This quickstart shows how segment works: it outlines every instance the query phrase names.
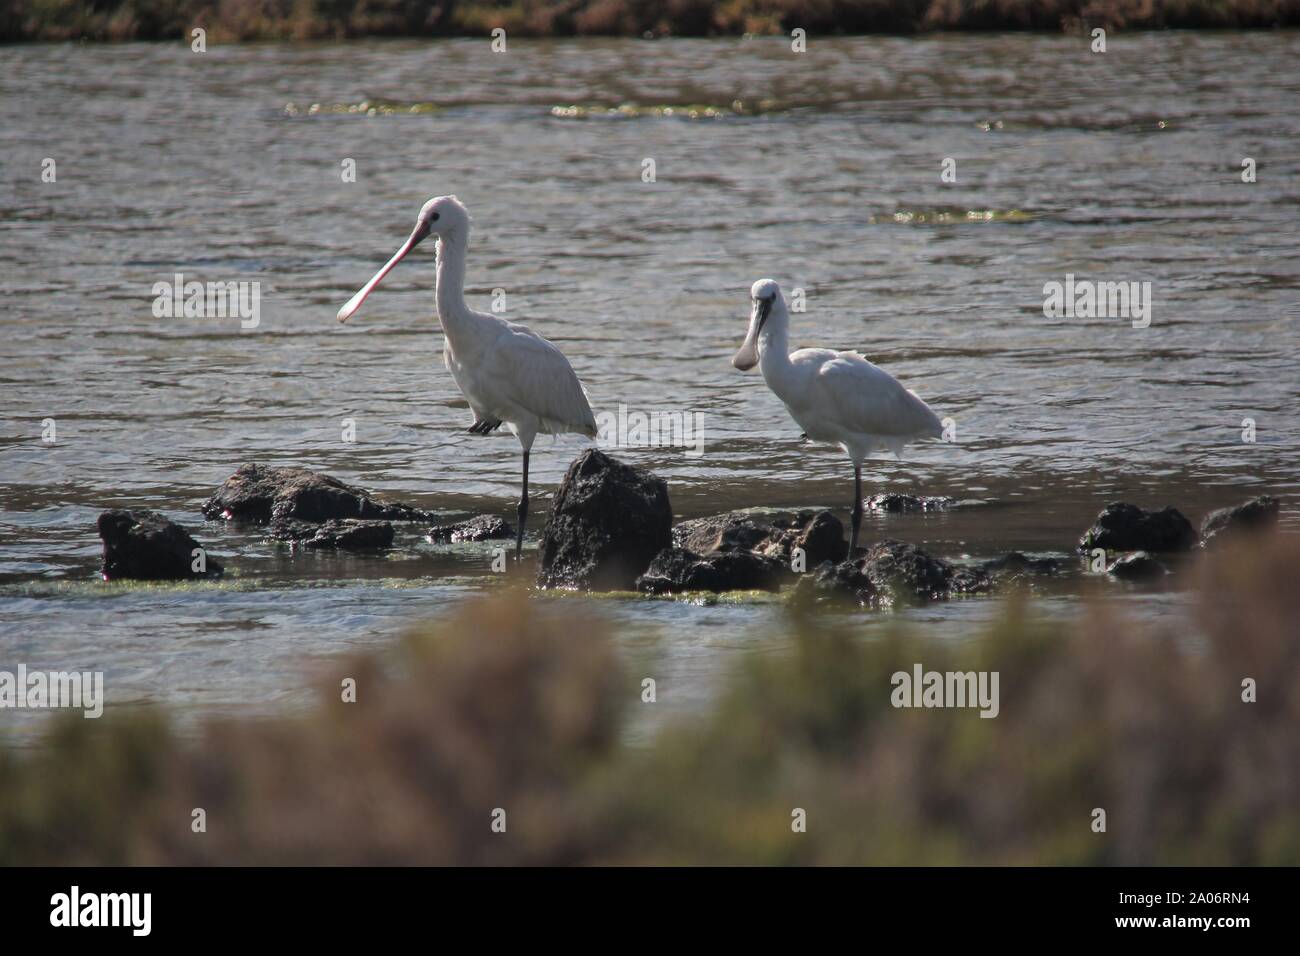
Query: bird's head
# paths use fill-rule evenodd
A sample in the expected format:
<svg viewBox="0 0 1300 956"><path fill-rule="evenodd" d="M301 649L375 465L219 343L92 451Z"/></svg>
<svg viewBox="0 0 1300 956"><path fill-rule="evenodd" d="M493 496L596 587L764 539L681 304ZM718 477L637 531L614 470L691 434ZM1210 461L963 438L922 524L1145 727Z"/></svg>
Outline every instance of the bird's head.
<svg viewBox="0 0 1300 956"><path fill-rule="evenodd" d="M417 245L431 235L441 238L453 234L463 235L470 222L468 211L456 196L439 196L428 200L421 208L415 228L401 248L337 313L337 320L344 323L357 312L366 298L386 275Z"/></svg>
<svg viewBox="0 0 1300 956"><path fill-rule="evenodd" d="M451 233L463 231L470 223L469 211L455 195L433 197L424 204L417 219L417 232L423 224L428 233L439 237Z"/></svg>
<svg viewBox="0 0 1300 956"><path fill-rule="evenodd" d="M773 316L784 316L785 305L778 285L773 279L759 279L751 288L752 307L747 335L741 347L732 358L733 366L743 371L751 369L759 362L758 341L764 327Z"/></svg>

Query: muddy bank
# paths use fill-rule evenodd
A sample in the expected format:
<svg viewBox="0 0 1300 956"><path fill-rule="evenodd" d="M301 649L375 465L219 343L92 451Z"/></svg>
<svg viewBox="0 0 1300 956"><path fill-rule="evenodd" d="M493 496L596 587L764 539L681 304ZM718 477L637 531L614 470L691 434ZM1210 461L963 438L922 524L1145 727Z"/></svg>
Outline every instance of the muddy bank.
<svg viewBox="0 0 1300 956"><path fill-rule="evenodd" d="M632 0L525 0L505 6L484 0L375 6L358 0L306 0L286 6L269 5L263 0L163 0L145 5L135 0L111 0L74 9L64 5L12 6L0 13L0 42L81 40L189 40L192 26L204 24L210 41L320 40L371 37L427 37L486 36L497 26L518 37L612 36L654 38L786 34L799 27L811 36L872 33L905 34L955 30L1078 31L1090 26L1130 30L1267 28L1300 24L1300 3L1288 0L1008 0L995 4L972 0L882 0L872 3L836 2L814 3L803 0L696 0L668 5Z"/></svg>

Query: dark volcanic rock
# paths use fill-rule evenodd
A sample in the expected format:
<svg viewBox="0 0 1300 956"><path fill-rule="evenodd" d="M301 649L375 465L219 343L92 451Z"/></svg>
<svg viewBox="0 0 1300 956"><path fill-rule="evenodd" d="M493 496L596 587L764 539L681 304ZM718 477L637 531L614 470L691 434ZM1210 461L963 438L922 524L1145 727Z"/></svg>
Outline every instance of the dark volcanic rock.
<svg viewBox="0 0 1300 956"><path fill-rule="evenodd" d="M1160 562L1144 551L1138 551L1121 556L1108 567L1107 572L1117 578L1128 580L1149 580L1162 578L1168 573L1168 569Z"/></svg>
<svg viewBox="0 0 1300 956"><path fill-rule="evenodd" d="M827 562L800 581L797 597L837 597L851 600L863 606L888 601L926 601L948 597L954 594L975 594L990 591L993 581L982 568L961 567L934 556L911 544L886 539L873 545L859 558L834 564Z"/></svg>
<svg viewBox="0 0 1300 956"><path fill-rule="evenodd" d="M1048 576L1057 574L1060 569L1060 562L1053 558L1030 559L1020 552L1011 552L1003 557L987 561L980 565L980 570L987 575L997 578L1013 578L1043 575Z"/></svg>
<svg viewBox="0 0 1300 956"><path fill-rule="evenodd" d="M386 521L347 519L333 519L320 525L313 536L301 542L304 548L314 549L363 550L384 549L393 545L394 531L392 524Z"/></svg>
<svg viewBox="0 0 1300 956"><path fill-rule="evenodd" d="M789 565L795 547L804 549L805 567L812 568L828 560L836 563L845 557L847 549L842 522L831 513L806 511L770 519L743 512L735 512L680 522L672 531L674 545L704 555L714 552L732 552L751 551L780 559Z"/></svg>
<svg viewBox="0 0 1300 956"><path fill-rule="evenodd" d="M675 546L700 554L716 551L752 551L768 540L773 528L759 516L738 512L687 520L672 527L672 538Z"/></svg>
<svg viewBox="0 0 1300 956"><path fill-rule="evenodd" d="M567 587L600 590L630 590L658 553L671 544L672 513L666 482L648 472L616 461L598 450L587 449L571 464L555 497L553 508L543 529L537 581L541 587Z"/></svg>
<svg viewBox="0 0 1300 956"><path fill-rule="evenodd" d="M636 583L638 590L650 593L678 593L686 591L700 591L721 592L735 590L778 590L787 572L786 566L777 558L746 551L718 552L702 555L682 548L670 547L661 551Z"/></svg>
<svg viewBox="0 0 1300 956"><path fill-rule="evenodd" d="M226 481L201 509L206 517L264 522L276 519L319 522L344 518L399 521L436 521L435 515L402 504L388 503L374 500L363 490L332 477L300 468L271 468L245 463Z"/></svg>
<svg viewBox="0 0 1300 956"><path fill-rule="evenodd" d="M848 547L842 522L828 511L816 512L801 512L793 517L776 519L773 524L783 534L774 542L775 548L769 548L768 553L777 553L788 563L795 547L800 548L804 551L806 567L816 567L826 561L839 562L847 556Z"/></svg>
<svg viewBox="0 0 1300 956"><path fill-rule="evenodd" d="M178 580L212 578L222 575L223 565L204 553L205 571L193 571L194 550L202 548L184 528L154 511L113 509L102 513L97 520L98 533L103 542L102 572L105 579Z"/></svg>
<svg viewBox="0 0 1300 956"><path fill-rule="evenodd" d="M1159 511L1148 511L1127 503L1110 503L1098 516L1093 525L1080 540L1079 550L1085 552L1100 548L1109 551L1143 551L1170 552L1190 550L1197 542L1197 533L1188 520L1175 508L1167 507Z"/></svg>
<svg viewBox="0 0 1300 956"><path fill-rule="evenodd" d="M795 601L834 601L850 603L865 607L873 606L881 600L880 592L863 570L860 561L823 562L811 573L801 577L795 593Z"/></svg>
<svg viewBox="0 0 1300 956"><path fill-rule="evenodd" d="M332 519L321 524L277 518L269 526L269 537L275 540L290 542L309 549L362 550L386 549L392 545L395 534L392 524L386 521L351 519Z"/></svg>
<svg viewBox="0 0 1300 956"><path fill-rule="evenodd" d="M990 590L991 581L982 570L959 567L932 555L908 543L887 539L872 545L858 562L863 572L878 590L891 592L895 597L927 600L944 597L952 593L981 593Z"/></svg>
<svg viewBox="0 0 1300 956"><path fill-rule="evenodd" d="M514 539L516 530L507 522L497 516L481 515L465 521L435 526L429 529L426 538L432 543L454 543L501 539Z"/></svg>
<svg viewBox="0 0 1300 956"><path fill-rule="evenodd" d="M1230 539L1249 536L1273 530L1277 525L1279 517L1279 501L1271 496L1263 495L1234 507L1219 509L1206 516L1201 527L1202 546L1206 547Z"/></svg>
<svg viewBox="0 0 1300 956"><path fill-rule="evenodd" d="M913 545L893 540L884 540L869 547L862 561L862 570L879 589L887 588L921 597L938 597L948 590L948 584L954 572L952 565L925 552Z"/></svg>
<svg viewBox="0 0 1300 956"><path fill-rule="evenodd" d="M864 502L866 509L894 513L917 512L946 509L956 504L955 500L947 497L915 496L898 493L883 493L870 496Z"/></svg>

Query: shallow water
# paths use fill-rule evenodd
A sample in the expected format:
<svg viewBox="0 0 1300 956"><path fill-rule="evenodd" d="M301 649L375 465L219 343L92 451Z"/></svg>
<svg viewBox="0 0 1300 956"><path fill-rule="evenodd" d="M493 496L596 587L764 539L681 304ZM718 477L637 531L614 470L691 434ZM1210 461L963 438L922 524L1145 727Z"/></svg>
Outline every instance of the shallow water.
<svg viewBox="0 0 1300 956"><path fill-rule="evenodd" d="M287 554L249 531L204 524L197 507L241 461L309 465L451 517L488 510L512 516L519 461L513 438L465 435L470 415L440 361L431 254L418 249L345 328L333 313L400 244L427 196L455 192L473 212L468 300L484 310L502 288L508 318L527 323L563 347L600 410L679 411L703 415L703 455L660 446L615 452L666 477L681 517L744 507L849 507L851 474L838 450L807 445L756 372L743 376L727 362L744 333L748 285L765 274L806 291L807 311L795 315L791 342L860 349L956 422L956 442L925 445L868 468L867 488L944 494L982 504L938 515L869 517L864 535L913 539L948 557L1065 553L1107 500L1176 505L1191 518L1266 490L1280 496L1290 532L1300 489L1297 356L1300 91L1300 33L1121 35L1097 56L1079 38L1011 35L816 40L799 56L782 40L516 42L500 56L485 41L379 42L300 47L38 46L0 48L0 267L5 295L0 463L0 665L105 670L110 700L178 705L186 714L293 705L316 659L361 645L382 646L402 625L495 584L486 547L437 548L408 533L388 558ZM672 700L701 703L737 650L782 646L782 614L770 601L700 603L619 598L601 602L618 621L631 659L675 688ZM107 506L153 507L185 523L234 573L220 586L126 587L99 583L94 516ZM1154 303L1149 329L1120 318L1044 318L1044 284L1069 274L1104 281L1151 281ZM189 280L261 282L260 320L154 318L152 288L179 271ZM1139 614L1180 614L1181 597L1088 580L1080 572L1044 593L1044 608L1067 616L1092 586ZM585 441L540 439L533 456L534 532L563 471ZM990 601L959 601L905 614L943 639L956 639L993 613ZM3 723L20 737L40 723L21 715ZM1257 160L1258 182L1241 182L1242 157ZM956 159L957 183L939 181L943 158ZM41 182L43 158L57 162L57 183ZM356 420L356 442L342 442L342 419ZM642 182L643 159L655 159L657 182ZM356 183L339 176L344 158L356 160ZM55 420L56 441L42 442L42 420ZM1244 418L1256 421L1256 442L1242 441Z"/></svg>

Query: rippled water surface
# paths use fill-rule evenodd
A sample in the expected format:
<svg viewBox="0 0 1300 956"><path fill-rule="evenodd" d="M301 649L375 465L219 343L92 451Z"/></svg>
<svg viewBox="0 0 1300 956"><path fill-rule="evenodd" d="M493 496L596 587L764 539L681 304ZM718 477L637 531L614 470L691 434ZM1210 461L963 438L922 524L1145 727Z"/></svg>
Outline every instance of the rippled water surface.
<svg viewBox="0 0 1300 956"><path fill-rule="evenodd" d="M747 507L849 507L852 475L838 450L808 445L756 373L739 374L727 362L744 333L748 285L765 274L806 291L807 311L794 316L792 344L859 348L956 422L957 443L922 446L868 468L868 488L944 494L982 504L939 515L869 518L865 535L913 539L948 557L988 557L1011 549L1062 555L1107 500L1178 506L1191 518L1269 489L1293 515L1300 486L1298 387L1300 35L1275 33L1120 36L1099 56L1076 37L998 36L816 40L799 56L783 40L514 42L499 56L484 41L378 42L299 47L39 46L0 48L0 269L5 293L0 444L0 664L106 670L110 700L176 704L187 712L299 702L313 660L363 644L381 645L412 618L430 616L494 583L483 547L435 547L408 533L389 557L291 556L250 531L204 524L197 507L241 461L308 465L450 516L513 511L519 461L514 438L465 435L471 416L440 361L431 250L418 249L346 328L333 313L403 240L426 197L455 192L473 211L468 301L486 310L500 288L507 311L562 346L600 410L684 410L704 415L704 454L663 447L616 452L665 476L681 517ZM706 700L714 675L744 647L781 645L781 614L772 602L698 603L607 599L630 655L656 670L683 700ZM234 572L222 586L124 586L99 583L94 518L106 506L154 507L187 524ZM1152 282L1154 305L1149 329L1118 319L1044 318L1043 284L1066 277ZM180 272L188 279L260 281L260 321L155 318L152 287ZM1044 608L1068 614L1092 584L1138 613L1181 614L1182 599L1074 577L1044 592ZM534 531L563 472L585 440L541 438L533 453ZM942 638L959 637L993 613L990 601L962 601L907 613ZM1256 160L1258 182L1242 183L1242 158ZM940 182L945 157L956 159L957 183ZM342 419L356 420L356 443L341 441ZM56 160L57 183L41 181L44 158ZM642 182L643 159L654 159L657 182ZM342 181L343 160L356 160L356 182ZM43 420L54 419L57 441L42 442Z"/></svg>

